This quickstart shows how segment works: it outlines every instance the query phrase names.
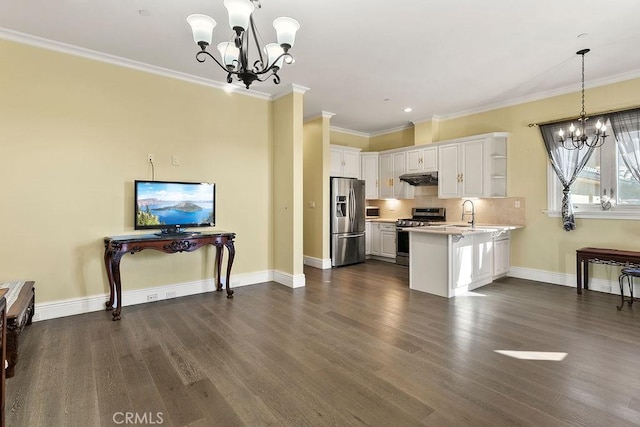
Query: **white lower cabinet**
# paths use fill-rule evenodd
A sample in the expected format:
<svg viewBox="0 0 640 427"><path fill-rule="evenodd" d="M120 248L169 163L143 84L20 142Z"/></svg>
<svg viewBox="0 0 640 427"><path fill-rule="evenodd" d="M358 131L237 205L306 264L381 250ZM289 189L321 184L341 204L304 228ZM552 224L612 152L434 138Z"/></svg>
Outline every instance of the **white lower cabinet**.
<svg viewBox="0 0 640 427"><path fill-rule="evenodd" d="M396 255L396 234L395 225L382 224L380 229L381 241L381 256L395 259Z"/></svg>
<svg viewBox="0 0 640 427"><path fill-rule="evenodd" d="M380 223L375 222L371 222L371 230L370 239L371 243L370 254L379 256L381 254Z"/></svg>
<svg viewBox="0 0 640 427"><path fill-rule="evenodd" d="M493 279L505 276L508 272L510 268L510 234L508 230L495 236L494 237L494 264Z"/></svg>
<svg viewBox="0 0 640 427"><path fill-rule="evenodd" d="M375 222L369 222L371 229L368 240L370 241L370 250L369 255L387 258L393 258L395 261L396 251L396 235L395 224L390 224ZM369 243L366 243L367 247Z"/></svg>
<svg viewBox="0 0 640 427"><path fill-rule="evenodd" d="M365 255L369 255L371 254L372 244L372 223L370 222L366 222L365 225Z"/></svg>
<svg viewBox="0 0 640 427"><path fill-rule="evenodd" d="M451 287L454 289L461 289L465 291L473 289L491 282L493 275L493 237L492 233L481 233L483 234L468 235L456 240L456 236L452 236L451 253Z"/></svg>

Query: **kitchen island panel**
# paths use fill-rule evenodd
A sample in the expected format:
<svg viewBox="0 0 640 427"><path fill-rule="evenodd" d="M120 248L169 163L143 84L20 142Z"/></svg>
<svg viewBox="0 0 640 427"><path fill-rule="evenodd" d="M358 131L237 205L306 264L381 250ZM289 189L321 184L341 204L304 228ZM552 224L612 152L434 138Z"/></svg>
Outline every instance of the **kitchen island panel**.
<svg viewBox="0 0 640 427"><path fill-rule="evenodd" d="M409 267L410 271L409 280L409 288L416 290L447 298L449 298L449 243L450 237L446 234L433 234L409 233L411 253Z"/></svg>

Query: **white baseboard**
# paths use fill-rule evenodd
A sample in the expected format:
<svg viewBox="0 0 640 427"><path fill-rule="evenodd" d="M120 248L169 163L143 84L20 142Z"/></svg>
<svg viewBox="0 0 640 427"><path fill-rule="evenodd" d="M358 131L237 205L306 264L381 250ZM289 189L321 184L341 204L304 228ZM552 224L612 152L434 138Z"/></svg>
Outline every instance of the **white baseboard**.
<svg viewBox="0 0 640 427"><path fill-rule="evenodd" d="M375 260L388 262L392 263L396 263L396 259L394 258L380 256L374 255L366 255L366 259L373 259Z"/></svg>
<svg viewBox="0 0 640 427"><path fill-rule="evenodd" d="M305 274L294 275L278 271L273 271L273 281L283 285L291 288L295 288L304 287L306 283Z"/></svg>
<svg viewBox="0 0 640 427"><path fill-rule="evenodd" d="M123 290L123 307L137 304L148 303L148 295L156 295L158 301L173 298L215 291L215 283L213 279L202 280L127 291ZM91 312L105 310L105 304L109 297L108 293L86 297L42 303L37 303L37 292L36 299L34 321L46 320ZM238 275L232 275L231 284L232 289L239 287L266 282L273 281L273 271L268 271ZM221 279L223 286L226 286L226 276Z"/></svg>
<svg viewBox="0 0 640 427"><path fill-rule="evenodd" d="M331 259L324 259L316 258L308 256L304 256L304 264L315 268L322 269L330 269L331 267Z"/></svg>
<svg viewBox="0 0 640 427"><path fill-rule="evenodd" d="M576 287L577 281L576 275L572 274L560 273L552 272L541 270L518 267L511 267L506 276L542 282L571 287ZM620 295L619 284L617 280L613 281L603 279L589 278L589 289L596 291Z"/></svg>

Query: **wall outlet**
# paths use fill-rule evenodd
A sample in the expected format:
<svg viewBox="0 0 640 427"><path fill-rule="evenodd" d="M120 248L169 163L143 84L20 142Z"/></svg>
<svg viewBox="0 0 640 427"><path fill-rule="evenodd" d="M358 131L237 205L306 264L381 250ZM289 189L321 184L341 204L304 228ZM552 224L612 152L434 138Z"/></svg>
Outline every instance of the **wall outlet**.
<svg viewBox="0 0 640 427"><path fill-rule="evenodd" d="M179 166L180 164L180 157L176 155L173 155L172 158L172 165L175 166Z"/></svg>
<svg viewBox="0 0 640 427"><path fill-rule="evenodd" d="M147 297L147 302L153 302L158 300L158 295L156 294L149 294Z"/></svg>
<svg viewBox="0 0 640 427"><path fill-rule="evenodd" d="M515 201L514 206L515 204L515 208L520 208L520 201Z"/></svg>
<svg viewBox="0 0 640 427"><path fill-rule="evenodd" d="M166 293L166 298L169 299L176 298L176 292L174 291L169 291L167 292Z"/></svg>
<svg viewBox="0 0 640 427"><path fill-rule="evenodd" d="M148 154L147 155L147 160L149 163L153 163L154 161L154 155L150 153Z"/></svg>

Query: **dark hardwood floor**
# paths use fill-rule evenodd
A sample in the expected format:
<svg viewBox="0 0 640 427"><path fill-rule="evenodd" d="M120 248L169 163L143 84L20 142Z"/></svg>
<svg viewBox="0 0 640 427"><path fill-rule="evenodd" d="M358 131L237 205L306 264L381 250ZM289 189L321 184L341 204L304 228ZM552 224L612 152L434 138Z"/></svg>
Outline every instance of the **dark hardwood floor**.
<svg viewBox="0 0 640 427"><path fill-rule="evenodd" d="M141 425L186 426L280 425L471 426L560 426L565 425L610 426L640 425L640 305L616 311L617 296L594 292L576 295L575 289L509 278L479 289L476 296L446 299L408 290L408 269L383 262L369 261L364 264L330 270L305 269L307 287L294 290L272 283L237 288L232 301L219 292L124 308L121 322L112 322L110 313L100 312L34 323L21 334L20 360L14 377L7 381L7 426L86 426ZM518 359L500 354L496 350L568 353L562 361Z"/></svg>

